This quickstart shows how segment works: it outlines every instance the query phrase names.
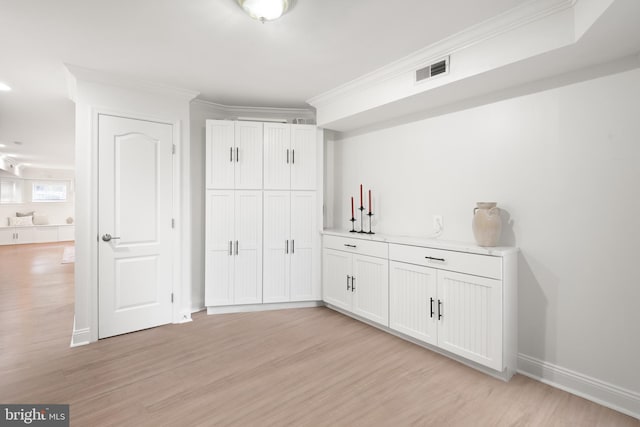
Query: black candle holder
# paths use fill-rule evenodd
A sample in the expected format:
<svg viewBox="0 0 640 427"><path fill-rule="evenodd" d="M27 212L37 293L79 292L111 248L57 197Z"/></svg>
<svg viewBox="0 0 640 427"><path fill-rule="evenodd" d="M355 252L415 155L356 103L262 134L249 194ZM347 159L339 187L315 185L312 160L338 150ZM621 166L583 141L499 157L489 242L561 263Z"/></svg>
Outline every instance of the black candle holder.
<svg viewBox="0 0 640 427"><path fill-rule="evenodd" d="M361 227L360 231L357 232L359 233L366 234L366 233L363 229L363 223L364 225L363 218L363 213L365 209L363 206L361 206L358 208L360 211L361 217L361 221L360 223Z"/></svg>
<svg viewBox="0 0 640 427"><path fill-rule="evenodd" d="M356 221L355 217L352 216L352 218L350 220L352 224L352 229L349 231L353 233L358 232L355 229L355 221Z"/></svg>
<svg viewBox="0 0 640 427"><path fill-rule="evenodd" d="M367 216L369 217L369 231L365 234L374 234L376 233L372 232L371 222L372 218L371 218L374 214L372 212L368 212Z"/></svg>

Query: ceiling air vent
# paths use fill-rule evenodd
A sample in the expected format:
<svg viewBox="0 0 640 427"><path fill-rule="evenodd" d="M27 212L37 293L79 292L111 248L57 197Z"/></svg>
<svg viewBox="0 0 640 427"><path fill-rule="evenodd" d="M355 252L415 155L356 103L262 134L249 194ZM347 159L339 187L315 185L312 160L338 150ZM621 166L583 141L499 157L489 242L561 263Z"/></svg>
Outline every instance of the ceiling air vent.
<svg viewBox="0 0 640 427"><path fill-rule="evenodd" d="M449 57L447 57L439 61L433 63L425 67L416 70L416 83L439 75L448 73L449 69Z"/></svg>

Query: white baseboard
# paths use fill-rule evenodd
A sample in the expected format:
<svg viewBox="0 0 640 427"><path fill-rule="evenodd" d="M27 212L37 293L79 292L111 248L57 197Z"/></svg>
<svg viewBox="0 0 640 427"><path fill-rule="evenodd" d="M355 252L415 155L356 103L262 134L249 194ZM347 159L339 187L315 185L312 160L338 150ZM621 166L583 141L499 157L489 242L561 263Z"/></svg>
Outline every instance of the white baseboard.
<svg viewBox="0 0 640 427"><path fill-rule="evenodd" d="M640 420L640 394L588 376L523 354L518 354L518 373L529 377L554 387L568 392L597 403Z"/></svg>
<svg viewBox="0 0 640 427"><path fill-rule="evenodd" d="M71 339L70 347L76 347L89 344L91 342L91 338L90 329L88 328L76 329L74 328Z"/></svg>
<svg viewBox="0 0 640 427"><path fill-rule="evenodd" d="M207 307L207 314L220 314L262 311L299 308L306 308L322 306L325 304L321 301L306 301L304 302L271 303L245 305L223 306L217 306Z"/></svg>

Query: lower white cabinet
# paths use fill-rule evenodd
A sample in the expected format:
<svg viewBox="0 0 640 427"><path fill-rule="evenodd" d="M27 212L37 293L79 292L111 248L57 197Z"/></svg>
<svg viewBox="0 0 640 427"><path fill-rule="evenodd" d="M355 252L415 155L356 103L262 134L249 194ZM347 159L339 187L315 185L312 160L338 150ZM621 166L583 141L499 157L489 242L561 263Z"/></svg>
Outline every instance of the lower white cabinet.
<svg viewBox="0 0 640 427"><path fill-rule="evenodd" d="M262 303L262 191L208 190L206 194L206 207L207 223L205 249L206 254L205 267L205 302L207 306L253 304Z"/></svg>
<svg viewBox="0 0 640 427"><path fill-rule="evenodd" d="M516 372L517 360L517 248L485 248L429 241L432 246L418 246L417 239L394 240L381 236L351 236L346 233L324 233L323 240L323 299L330 306L372 321L411 338L491 369L507 380Z"/></svg>
<svg viewBox="0 0 640 427"><path fill-rule="evenodd" d="M315 266L314 259L317 255L317 233L315 229L315 207L316 193L309 191L264 191L264 255L263 278L263 303L271 303L301 301L310 301L320 299L320 283L317 279L318 272L314 270Z"/></svg>
<svg viewBox="0 0 640 427"><path fill-rule="evenodd" d="M390 328L478 363L496 370L502 370L502 281L399 262L390 261Z"/></svg>
<svg viewBox="0 0 640 427"><path fill-rule="evenodd" d="M74 241L74 231L75 227L72 225L43 225L41 226L2 227L0 227L0 245L24 244L37 243L46 243L62 241Z"/></svg>
<svg viewBox="0 0 640 427"><path fill-rule="evenodd" d="M389 308L388 263L387 259L339 250L325 248L323 252L323 300L327 303L351 312L361 317L385 326L389 325Z"/></svg>

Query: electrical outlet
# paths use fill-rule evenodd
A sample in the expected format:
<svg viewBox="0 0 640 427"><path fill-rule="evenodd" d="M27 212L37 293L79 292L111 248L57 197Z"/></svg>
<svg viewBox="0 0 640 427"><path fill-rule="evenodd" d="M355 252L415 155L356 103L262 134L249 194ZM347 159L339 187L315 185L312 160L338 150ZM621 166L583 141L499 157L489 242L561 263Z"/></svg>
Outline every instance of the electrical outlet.
<svg viewBox="0 0 640 427"><path fill-rule="evenodd" d="M434 232L438 233L443 231L444 226L443 223L443 216L441 215L433 215L432 220L433 218L433 228Z"/></svg>

